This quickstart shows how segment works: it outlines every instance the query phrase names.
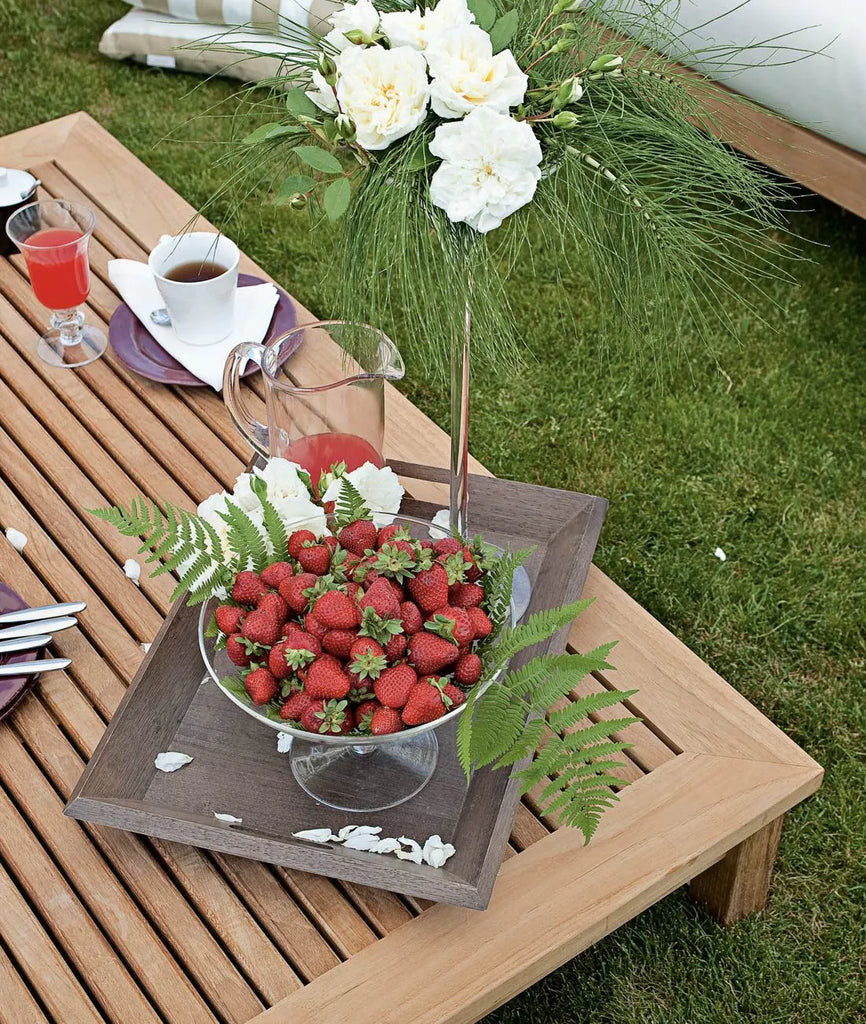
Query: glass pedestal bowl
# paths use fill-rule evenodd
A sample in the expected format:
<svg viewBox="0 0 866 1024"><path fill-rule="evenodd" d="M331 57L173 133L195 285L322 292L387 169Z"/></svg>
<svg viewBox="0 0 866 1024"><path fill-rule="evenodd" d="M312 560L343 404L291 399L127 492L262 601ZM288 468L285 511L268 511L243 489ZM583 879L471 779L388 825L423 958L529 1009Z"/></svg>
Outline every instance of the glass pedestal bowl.
<svg viewBox="0 0 866 1024"><path fill-rule="evenodd" d="M237 667L223 650L217 650L215 639L205 634L218 602L213 598L202 606L199 622L199 645L208 673L227 698L266 727L291 738L286 741L292 773L302 789L321 804L338 810L363 812L384 810L408 801L424 788L436 770L439 748L435 730L455 721L464 709L465 704L453 709L434 721L391 734L377 736L317 734L294 728L277 716L271 717L260 707L252 703L246 693L227 687L223 681L237 675ZM406 516L396 516L393 523L406 527L415 539L443 537L449 535L425 521Z"/></svg>

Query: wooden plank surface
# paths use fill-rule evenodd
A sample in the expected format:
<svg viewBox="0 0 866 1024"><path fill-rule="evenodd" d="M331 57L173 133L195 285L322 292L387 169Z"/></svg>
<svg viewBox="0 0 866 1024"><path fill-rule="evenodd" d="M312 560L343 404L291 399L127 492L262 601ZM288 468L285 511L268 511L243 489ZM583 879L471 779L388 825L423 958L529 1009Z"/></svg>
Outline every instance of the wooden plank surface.
<svg viewBox="0 0 866 1024"><path fill-rule="evenodd" d="M730 867L768 859L764 829L820 783L820 767L594 566L584 593L598 597L568 639L577 650L618 637L615 676L584 681L573 696L601 687L638 688L635 706L644 722L628 730L630 786L590 847L538 814L532 793L520 804L490 910L481 914L153 840L65 820L59 811L98 742L169 606L170 582L143 580L139 590L120 568L135 547L88 516L93 504L126 502L138 491L191 507L214 490L229 486L250 455L217 395L206 389L172 390L141 380L123 368L112 354L79 372L58 371L37 360L34 347L45 320L18 258L0 261L0 527L22 527L30 540L20 555L0 538L0 577L36 604L87 597L81 628L58 635L53 649L74 661L67 672L43 676L32 694L0 728L0 988L0 1021L129 1024L142 1020L242 1022L365 1021L470 1022L485 1013L677 886L700 874L721 906L731 906L744 875ZM193 209L87 115L77 114L0 139L0 164L38 169L47 194L82 197L97 207L99 225L91 251L94 273L88 316L105 325L118 301L106 277L109 258L141 258L164 232L182 229ZM390 385L387 390L386 453L389 458L445 466L448 458L447 436ZM325 341L305 351L305 372L318 375L336 365L340 353ZM442 478L412 484L417 498L446 504ZM246 389L254 409L262 412L261 383ZM264 273L244 256L241 270ZM381 978L390 978L384 1010ZM299 305L299 322L315 319Z"/></svg>

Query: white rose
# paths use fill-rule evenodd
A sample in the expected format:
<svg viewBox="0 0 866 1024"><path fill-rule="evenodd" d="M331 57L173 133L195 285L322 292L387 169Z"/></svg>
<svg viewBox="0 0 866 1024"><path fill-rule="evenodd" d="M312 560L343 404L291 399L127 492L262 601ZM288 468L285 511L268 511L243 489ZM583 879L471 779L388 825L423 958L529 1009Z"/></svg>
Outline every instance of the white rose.
<svg viewBox="0 0 866 1024"><path fill-rule="evenodd" d="M362 496L368 508L373 514L372 518L377 527L389 525L399 510L404 491L399 479L390 467L377 468L371 461L366 463L345 475ZM332 482L322 497L322 502L330 502L338 499L342 485L342 477Z"/></svg>
<svg viewBox="0 0 866 1024"><path fill-rule="evenodd" d="M197 513L203 519L213 528L220 542L226 560L230 560L235 554L229 542L229 528L221 515L227 512L230 504L242 509L262 534L266 536L263 520L263 514L260 503L256 497L257 508L244 508L236 496L221 492L209 497L198 506ZM181 565L178 570L180 574L184 572L188 565Z"/></svg>
<svg viewBox="0 0 866 1024"><path fill-rule="evenodd" d="M260 507L260 502L258 497L252 489L252 476L248 473L242 473L236 480L231 496L233 503L246 511L251 511Z"/></svg>
<svg viewBox="0 0 866 1024"><path fill-rule="evenodd" d="M380 16L371 0L359 0L355 3L345 3L341 9L333 13L328 19L333 28L324 38L336 49L341 52L353 45L346 37L347 32L359 32L367 39L371 41L373 36L379 31Z"/></svg>
<svg viewBox="0 0 866 1024"><path fill-rule="evenodd" d="M468 8L465 0L442 0L435 8L428 8L424 11L417 7L410 11L389 12L381 14L381 28L392 46L407 45L423 51L433 38L450 27L474 24L475 16Z"/></svg>
<svg viewBox="0 0 866 1024"><path fill-rule="evenodd" d="M451 119L461 117L478 107L488 107L503 114L524 100L528 78L519 68L510 50L505 50L494 56L490 36L476 25L453 27L437 35L429 44L426 51L432 81L430 94L433 110L441 117Z"/></svg>
<svg viewBox="0 0 866 1024"><path fill-rule="evenodd" d="M429 89L425 60L422 54L408 47L398 47L388 50L378 46L367 48L353 47L340 55L337 60L339 74L337 92L341 109L352 118L357 130L357 142L368 150L382 150L417 127L426 115Z"/></svg>
<svg viewBox="0 0 866 1024"><path fill-rule="evenodd" d="M438 126L430 148L431 153L444 161L431 178L430 193L433 204L443 209L451 221L466 223L483 234L498 227L503 219L532 200L540 176L541 148L530 125L484 107L472 111L463 121Z"/></svg>
<svg viewBox="0 0 866 1024"><path fill-rule="evenodd" d="M254 469L255 475L266 481L268 497L272 500L283 498L298 497L309 499L310 495L308 487L303 478L299 474L298 470L302 468L298 464L282 458L271 458L262 469L258 468Z"/></svg>
<svg viewBox="0 0 866 1024"><path fill-rule="evenodd" d="M327 82L322 74L317 70L312 70L311 83L315 88L306 91L306 96L320 109L328 113L336 114L339 110L333 88Z"/></svg>
<svg viewBox="0 0 866 1024"><path fill-rule="evenodd" d="M288 533L292 532L297 529L309 529L318 537L322 537L328 533L326 516L323 509L312 501L308 494L306 497L300 496L273 497L272 502Z"/></svg>

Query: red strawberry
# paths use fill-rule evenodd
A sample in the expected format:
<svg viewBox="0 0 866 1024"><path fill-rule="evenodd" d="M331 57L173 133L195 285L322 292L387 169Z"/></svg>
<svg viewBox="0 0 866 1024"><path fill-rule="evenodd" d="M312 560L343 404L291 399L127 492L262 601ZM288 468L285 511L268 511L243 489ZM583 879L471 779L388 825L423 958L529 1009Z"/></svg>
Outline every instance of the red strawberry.
<svg viewBox="0 0 866 1024"><path fill-rule="evenodd" d="M400 604L400 616L404 633L408 635L412 635L418 632L423 628L424 620L418 606L411 601L405 601Z"/></svg>
<svg viewBox="0 0 866 1024"><path fill-rule="evenodd" d="M289 608L287 603L282 596L277 593L267 593L258 600L257 609L271 611L281 624L285 621L289 613Z"/></svg>
<svg viewBox="0 0 866 1024"><path fill-rule="evenodd" d="M294 532L289 536L287 547L288 553L292 558L297 559L304 544L310 542L315 543L316 539L315 535L309 530L303 529Z"/></svg>
<svg viewBox="0 0 866 1024"><path fill-rule="evenodd" d="M303 570L319 577L328 573L331 561L331 552L323 542L306 547L302 547L298 556L298 560Z"/></svg>
<svg viewBox="0 0 866 1024"><path fill-rule="evenodd" d="M459 552L463 550L463 545L461 541L453 537L448 537L437 540L434 544L434 550L437 555L450 555Z"/></svg>
<svg viewBox="0 0 866 1024"><path fill-rule="evenodd" d="M244 614L244 609L231 605L220 605L215 612L215 617L217 626L221 632L227 635L233 634L239 630Z"/></svg>
<svg viewBox="0 0 866 1024"><path fill-rule="evenodd" d="M354 726L354 714L345 701L339 701L333 700L316 700L302 713L301 725L308 731L321 734L341 735L350 732Z"/></svg>
<svg viewBox="0 0 866 1024"><path fill-rule="evenodd" d="M416 673L409 665L401 664L385 670L374 684L374 690L377 698L383 706L395 708L403 708L413 688L417 683L418 677Z"/></svg>
<svg viewBox="0 0 866 1024"><path fill-rule="evenodd" d="M397 661L404 656L407 648L408 641L406 636L402 634L396 634L385 644L385 654L388 661L393 662Z"/></svg>
<svg viewBox="0 0 866 1024"><path fill-rule="evenodd" d="M366 637L357 638L350 651L350 660L354 660L360 656L367 654L374 656L380 656L384 655L384 651L381 645L373 639Z"/></svg>
<svg viewBox="0 0 866 1024"><path fill-rule="evenodd" d="M462 685L467 686L473 685L480 680L482 671L482 664L481 659L477 654L471 653L461 655L457 662L454 671L454 677L456 682Z"/></svg>
<svg viewBox="0 0 866 1024"><path fill-rule="evenodd" d="M233 599L241 604L252 606L256 604L259 598L265 593L267 589L257 574L251 571L241 571L237 576L233 585L232 592Z"/></svg>
<svg viewBox="0 0 866 1024"><path fill-rule="evenodd" d="M253 702L258 705L263 705L272 699L278 692L278 684L273 674L267 668L261 667L255 669L248 673L244 681L246 690Z"/></svg>
<svg viewBox="0 0 866 1024"><path fill-rule="evenodd" d="M358 682L377 679L387 666L387 660L384 650L378 642L368 638L363 638L354 642L349 653L349 663L348 670L353 679Z"/></svg>
<svg viewBox="0 0 866 1024"><path fill-rule="evenodd" d="M352 582L346 583L346 593L353 601L359 601L364 593L363 588L358 583Z"/></svg>
<svg viewBox="0 0 866 1024"><path fill-rule="evenodd" d="M300 722L304 711L311 705L315 703L313 699L305 692L296 692L287 699L280 709L280 716L285 720L297 721Z"/></svg>
<svg viewBox="0 0 866 1024"><path fill-rule="evenodd" d="M357 634L349 630L338 629L328 631L321 641L323 649L329 653L343 660L348 659L353 645L357 639Z"/></svg>
<svg viewBox="0 0 866 1024"><path fill-rule="evenodd" d="M379 529L377 536L376 547L381 548L384 544L389 543L394 539L395 535L404 536L407 529L396 524L390 524Z"/></svg>
<svg viewBox="0 0 866 1024"><path fill-rule="evenodd" d="M408 581L408 589L413 599L422 611L430 612L448 603L448 578L445 569L436 562L431 568L420 571L414 578Z"/></svg>
<svg viewBox="0 0 866 1024"><path fill-rule="evenodd" d="M360 602L361 609L372 607L381 618L400 618L400 604L388 580L384 578L379 578L370 587Z"/></svg>
<svg viewBox="0 0 866 1024"><path fill-rule="evenodd" d="M422 676L437 672L457 660L459 653L458 646L443 638L427 632L419 632L410 638L408 647L409 653L409 660Z"/></svg>
<svg viewBox="0 0 866 1024"><path fill-rule="evenodd" d="M446 683L442 690L443 696L446 698L447 710L450 711L466 702L466 694L456 686L450 683Z"/></svg>
<svg viewBox="0 0 866 1024"><path fill-rule="evenodd" d="M309 604L309 598L303 592L316 584L318 578L311 573L303 572L297 575L286 578L279 583L279 593L287 603L290 609L299 613L305 612Z"/></svg>
<svg viewBox="0 0 866 1024"><path fill-rule="evenodd" d="M325 593L318 598L314 604L313 611L315 619L330 629L352 629L360 623L360 615L356 603L341 591L333 590Z"/></svg>
<svg viewBox="0 0 866 1024"><path fill-rule="evenodd" d="M425 628L439 635L451 640L459 646L467 644L474 638L474 630L470 619L465 609L446 606L436 610L432 618L425 624Z"/></svg>
<svg viewBox="0 0 866 1024"><path fill-rule="evenodd" d="M307 667L320 652L321 648L317 640L312 637L303 640L308 634L301 634L300 638L297 632L293 632L292 638L278 644L271 649L268 659L268 667L277 679L284 679L301 669Z"/></svg>
<svg viewBox="0 0 866 1024"><path fill-rule="evenodd" d="M349 524L339 531L338 535L339 543L349 551L358 556L363 556L366 550L375 548L377 540L377 531L373 521L360 519Z"/></svg>
<svg viewBox="0 0 866 1024"><path fill-rule="evenodd" d="M252 659L245 645L242 643L239 634L235 634L228 637L226 645L226 653L233 663L241 667L248 667L251 663Z"/></svg>
<svg viewBox="0 0 866 1024"><path fill-rule="evenodd" d="M248 614L244 620L241 634L252 642L265 646L271 646L279 640L282 628L282 622L272 611L265 609L256 609Z"/></svg>
<svg viewBox="0 0 866 1024"><path fill-rule="evenodd" d="M320 641L328 631L329 627L319 620L311 613L307 613L304 619L304 625L306 632L320 640Z"/></svg>
<svg viewBox="0 0 866 1024"><path fill-rule="evenodd" d="M378 707L373 711L370 724L370 732L374 735L383 735L398 732L403 729L403 724L401 715L398 709L386 707Z"/></svg>
<svg viewBox="0 0 866 1024"><path fill-rule="evenodd" d="M294 572L294 567L288 562L283 561L273 563L262 570L260 577L262 582L267 586L276 589L278 588L283 579L293 576Z"/></svg>
<svg viewBox="0 0 866 1024"><path fill-rule="evenodd" d="M412 689L402 712L402 721L408 726L413 726L432 721L441 717L449 710L443 697L442 689L428 678L423 678Z"/></svg>
<svg viewBox="0 0 866 1024"><path fill-rule="evenodd" d="M449 589L449 604L453 607L461 607L465 608L474 607L478 607L484 602L485 594L481 586L475 583L455 583Z"/></svg>
<svg viewBox="0 0 866 1024"><path fill-rule="evenodd" d="M339 545L337 538L331 535L329 535L324 537L322 541L329 550L332 555L335 553Z"/></svg>
<svg viewBox="0 0 866 1024"><path fill-rule="evenodd" d="M355 708L355 715L356 727L362 732L370 732L372 717L373 713L382 706L377 701L370 699L359 703Z"/></svg>
<svg viewBox="0 0 866 1024"><path fill-rule="evenodd" d="M306 691L310 696L319 699L341 699L346 697L350 691L351 682L348 675L344 672L339 664L333 661L320 658L311 664L307 670Z"/></svg>
<svg viewBox="0 0 866 1024"><path fill-rule="evenodd" d="M467 613L472 625L475 639L483 639L490 635L493 627L491 621L485 612L480 608L474 606L467 608Z"/></svg>

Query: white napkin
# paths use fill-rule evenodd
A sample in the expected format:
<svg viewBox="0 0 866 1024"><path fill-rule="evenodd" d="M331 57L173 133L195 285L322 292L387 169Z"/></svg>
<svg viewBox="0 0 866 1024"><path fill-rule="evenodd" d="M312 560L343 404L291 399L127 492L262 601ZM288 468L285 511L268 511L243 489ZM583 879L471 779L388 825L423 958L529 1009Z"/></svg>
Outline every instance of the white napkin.
<svg viewBox="0 0 866 1024"><path fill-rule="evenodd" d="M172 327L157 326L150 318L151 311L165 306L147 263L116 258L108 263L109 278L121 297L157 342L195 376L219 392L222 388L223 371L227 357L234 347L242 342L261 343L270 323L278 298L277 290L271 282L237 289L234 327L227 337L218 343L206 346L193 345L180 340Z"/></svg>

